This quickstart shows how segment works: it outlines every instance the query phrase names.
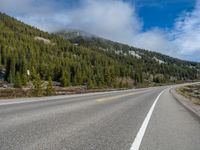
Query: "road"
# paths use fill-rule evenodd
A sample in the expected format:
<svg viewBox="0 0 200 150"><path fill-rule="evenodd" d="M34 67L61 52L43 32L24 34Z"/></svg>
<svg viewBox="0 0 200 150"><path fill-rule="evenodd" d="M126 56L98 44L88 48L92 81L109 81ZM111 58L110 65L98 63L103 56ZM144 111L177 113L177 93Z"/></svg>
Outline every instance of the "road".
<svg viewBox="0 0 200 150"><path fill-rule="evenodd" d="M107 92L67 96L49 97L36 99L6 100L0 101L0 150L139 150L200 150L200 119L187 110L175 100L169 92L169 87L155 87L157 88L135 89L124 91Z"/></svg>

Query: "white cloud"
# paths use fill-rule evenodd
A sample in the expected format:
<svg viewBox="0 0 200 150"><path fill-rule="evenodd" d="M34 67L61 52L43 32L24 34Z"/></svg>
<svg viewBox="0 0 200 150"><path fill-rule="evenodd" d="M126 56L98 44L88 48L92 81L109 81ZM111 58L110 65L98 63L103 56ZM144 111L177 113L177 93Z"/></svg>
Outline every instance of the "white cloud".
<svg viewBox="0 0 200 150"><path fill-rule="evenodd" d="M45 31L53 32L63 29L65 29L70 22L70 21L67 16L59 13L52 13L49 15L50 14L45 14L41 16L39 16L36 14L27 15L20 17L22 16L17 17L17 19L24 21L26 23L36 27Z"/></svg>
<svg viewBox="0 0 200 150"><path fill-rule="evenodd" d="M86 31L112 40L122 42L139 47L160 52L176 57L196 60L200 61L200 0L198 0L195 9L191 12L185 12L178 18L174 24L174 28L169 31L163 29L155 28L145 32L142 31L142 27L143 23L137 15L134 6L128 3L121 0L82 0L80 6L72 9L65 9L57 10L58 2L54 0L45 0L41 1L37 0L18 0L17 2L14 0L1 0L0 10L7 13L11 14L25 22L47 31L51 31L51 32L67 28L78 29Z"/></svg>
<svg viewBox="0 0 200 150"><path fill-rule="evenodd" d="M40 14L42 15L46 13L47 14L52 12L53 8L55 8L55 6L57 6L54 0L21 0L1 0L0 9L2 11L11 14L23 15Z"/></svg>
<svg viewBox="0 0 200 150"><path fill-rule="evenodd" d="M133 44L138 47L142 47L143 48L157 51L164 52L172 48L172 44L170 47L170 42L166 39L168 38L167 35L166 31L160 30L162 29L155 28L151 30L146 32L141 32L137 33L133 40Z"/></svg>
<svg viewBox="0 0 200 150"><path fill-rule="evenodd" d="M195 9L191 12L187 12L178 18L175 24L175 28L173 31L174 41L179 47L180 51L181 54L186 55L189 53L192 53L199 52L199 56L200 54L200 1L198 0Z"/></svg>
<svg viewBox="0 0 200 150"><path fill-rule="evenodd" d="M140 30L141 26L141 24L139 20L136 15L134 8L127 3L117 0L85 0L85 3L79 8L78 9L67 12L67 17L68 15L71 21L71 22L68 26L72 28L76 28L84 30L103 37L117 41L129 43L129 45L134 34L135 34Z"/></svg>

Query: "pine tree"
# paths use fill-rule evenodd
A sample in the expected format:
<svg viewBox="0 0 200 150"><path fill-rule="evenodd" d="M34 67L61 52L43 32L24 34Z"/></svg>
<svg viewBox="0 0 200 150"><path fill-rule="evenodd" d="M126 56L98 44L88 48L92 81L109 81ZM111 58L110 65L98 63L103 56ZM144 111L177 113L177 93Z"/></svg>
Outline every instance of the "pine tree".
<svg viewBox="0 0 200 150"><path fill-rule="evenodd" d="M35 77L34 82L33 80L34 91L34 95L37 96L42 96L43 94L43 83L41 79L39 74L38 73Z"/></svg>
<svg viewBox="0 0 200 150"><path fill-rule="evenodd" d="M143 84L143 74L141 70L139 73L139 79L141 84Z"/></svg>
<svg viewBox="0 0 200 150"><path fill-rule="evenodd" d="M21 78L19 72L17 72L14 83L14 87L17 88L21 88L22 87L22 83Z"/></svg>
<svg viewBox="0 0 200 150"><path fill-rule="evenodd" d="M140 82L140 78L138 73L136 71L135 76L135 86L137 86Z"/></svg>
<svg viewBox="0 0 200 150"><path fill-rule="evenodd" d="M54 94L55 93L55 89L53 88L53 84L52 79L49 75L48 80L48 84L46 90L47 95L49 96Z"/></svg>
<svg viewBox="0 0 200 150"><path fill-rule="evenodd" d="M23 86L26 86L28 81L28 78L26 74L22 74L21 77L21 81Z"/></svg>
<svg viewBox="0 0 200 150"><path fill-rule="evenodd" d="M9 58L7 62L6 71L6 78L9 83L14 83L15 79L15 74L16 70L15 65L15 59L13 58Z"/></svg>
<svg viewBox="0 0 200 150"><path fill-rule="evenodd" d="M70 85L70 77L69 73L64 70L63 69L62 74L60 80L61 83L63 87L71 86Z"/></svg>
<svg viewBox="0 0 200 150"><path fill-rule="evenodd" d="M81 69L80 65L77 65L75 71L74 81L75 85L79 85L83 84L83 78Z"/></svg>
<svg viewBox="0 0 200 150"><path fill-rule="evenodd" d="M88 89L92 89L94 86L94 85L91 79L88 79L87 87Z"/></svg>

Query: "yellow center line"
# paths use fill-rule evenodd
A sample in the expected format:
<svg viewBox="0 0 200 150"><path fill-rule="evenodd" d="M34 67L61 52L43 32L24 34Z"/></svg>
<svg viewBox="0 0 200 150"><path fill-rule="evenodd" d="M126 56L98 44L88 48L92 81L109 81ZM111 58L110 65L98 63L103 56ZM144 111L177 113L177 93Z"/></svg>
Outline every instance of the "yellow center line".
<svg viewBox="0 0 200 150"><path fill-rule="evenodd" d="M101 102L108 101L121 98L124 97L134 95L139 93L129 93L127 94L117 96L109 97L110 98L105 98L97 99L96 102Z"/></svg>

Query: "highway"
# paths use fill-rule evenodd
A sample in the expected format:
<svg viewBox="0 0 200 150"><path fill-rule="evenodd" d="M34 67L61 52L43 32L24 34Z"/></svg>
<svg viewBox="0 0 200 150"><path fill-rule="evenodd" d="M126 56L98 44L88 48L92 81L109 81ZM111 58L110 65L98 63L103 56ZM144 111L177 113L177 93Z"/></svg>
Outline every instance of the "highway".
<svg viewBox="0 0 200 150"><path fill-rule="evenodd" d="M134 89L122 91L104 92L97 93L62 96L39 98L8 100L0 100L0 150L200 150L200 119L186 109L173 98L169 91L170 86L164 86L158 87L142 89Z"/></svg>

